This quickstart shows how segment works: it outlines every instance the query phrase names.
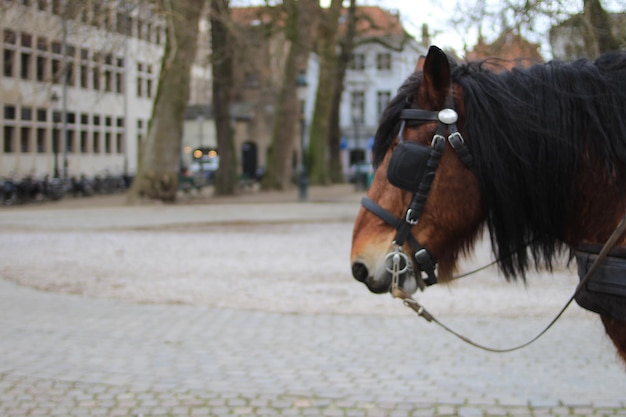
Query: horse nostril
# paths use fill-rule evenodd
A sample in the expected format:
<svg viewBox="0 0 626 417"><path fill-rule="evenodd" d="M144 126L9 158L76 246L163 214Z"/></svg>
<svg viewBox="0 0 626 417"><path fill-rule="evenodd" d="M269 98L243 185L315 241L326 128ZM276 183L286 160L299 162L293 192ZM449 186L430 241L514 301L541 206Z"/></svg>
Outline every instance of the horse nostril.
<svg viewBox="0 0 626 417"><path fill-rule="evenodd" d="M352 266L352 274L355 279L361 282L365 282L367 279L369 275L368 269L367 269L366 265L360 262L355 262Z"/></svg>

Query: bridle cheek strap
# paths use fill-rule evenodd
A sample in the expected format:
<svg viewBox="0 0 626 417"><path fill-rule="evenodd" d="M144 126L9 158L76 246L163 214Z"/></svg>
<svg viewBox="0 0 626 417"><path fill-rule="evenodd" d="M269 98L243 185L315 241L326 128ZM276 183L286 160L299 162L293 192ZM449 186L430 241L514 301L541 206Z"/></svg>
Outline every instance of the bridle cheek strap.
<svg viewBox="0 0 626 417"><path fill-rule="evenodd" d="M361 199L361 205L368 210L393 227L398 230L399 235L401 230L408 230L407 235L405 239L409 244L413 251L413 256L416 264L415 266L420 270L416 272L416 278L419 288L423 290L426 286L430 286L437 283L437 279L435 271L436 265L436 260L427 249L420 245L416 238L410 233L411 225L405 221L407 219L398 218L366 196ZM422 278L419 271L424 271L428 277ZM400 246L405 242L399 243L394 240L394 244Z"/></svg>

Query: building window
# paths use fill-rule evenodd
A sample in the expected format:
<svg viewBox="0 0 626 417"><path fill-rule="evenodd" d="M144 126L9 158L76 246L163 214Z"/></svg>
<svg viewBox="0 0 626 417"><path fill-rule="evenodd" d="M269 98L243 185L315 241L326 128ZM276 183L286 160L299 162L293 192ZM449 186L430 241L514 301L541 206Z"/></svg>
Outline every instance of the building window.
<svg viewBox="0 0 626 417"><path fill-rule="evenodd" d="M15 120L16 116L16 110L15 106L9 105L5 105L4 108L4 119L7 120Z"/></svg>
<svg viewBox="0 0 626 417"><path fill-rule="evenodd" d="M75 143L75 138L74 131L72 130L67 130L66 133L66 151L69 153L74 152L75 146L74 141Z"/></svg>
<svg viewBox="0 0 626 417"><path fill-rule="evenodd" d="M44 128L37 128L36 135L36 149L37 153L45 153L46 151L46 129Z"/></svg>
<svg viewBox="0 0 626 417"><path fill-rule="evenodd" d="M105 153L109 154L110 152L111 154L111 134L108 132L106 132L105 135Z"/></svg>
<svg viewBox="0 0 626 417"><path fill-rule="evenodd" d="M115 68L112 55L108 53L105 57L104 68L104 90L107 92L113 92L113 74L116 68Z"/></svg>
<svg viewBox="0 0 626 417"><path fill-rule="evenodd" d="M32 120L32 109L29 107L22 107L20 111L20 119L26 121Z"/></svg>
<svg viewBox="0 0 626 417"><path fill-rule="evenodd" d="M115 85L115 92L120 94L124 92L124 81L123 83L124 77L123 78L124 70L124 59L122 58L117 58L116 62Z"/></svg>
<svg viewBox="0 0 626 417"><path fill-rule="evenodd" d="M60 130L57 128L53 128L52 133L52 148L53 152L58 153L60 150Z"/></svg>
<svg viewBox="0 0 626 417"><path fill-rule="evenodd" d="M363 54L353 54L352 58L350 62L350 69L353 70L361 71L365 69L365 55Z"/></svg>
<svg viewBox="0 0 626 417"><path fill-rule="evenodd" d="M20 140L20 150L22 153L26 153L31 152L30 138L31 132L30 134L31 130L29 127L23 127L19 130L21 131Z"/></svg>
<svg viewBox="0 0 626 417"><path fill-rule="evenodd" d="M96 153L100 153L100 133L98 132L94 132L93 135L93 152Z"/></svg>
<svg viewBox="0 0 626 417"><path fill-rule="evenodd" d="M153 84L152 65L137 63L137 96L142 97L151 98L153 94Z"/></svg>
<svg viewBox="0 0 626 417"><path fill-rule="evenodd" d="M116 150L118 154L122 154L123 152L123 136L121 133L117 133L119 134L116 134Z"/></svg>
<svg viewBox="0 0 626 417"><path fill-rule="evenodd" d="M389 53L381 53L377 55L377 69L380 70L391 70L391 54Z"/></svg>
<svg viewBox="0 0 626 417"><path fill-rule="evenodd" d="M61 112L59 111L53 111L52 118L53 123L56 124L61 123L62 119Z"/></svg>
<svg viewBox="0 0 626 417"><path fill-rule="evenodd" d="M351 115L353 123L361 124L364 119L365 103L365 93L362 91L353 91L351 94L351 109L352 113Z"/></svg>
<svg viewBox="0 0 626 417"><path fill-rule="evenodd" d="M47 81L48 72L47 69L48 63L48 59L47 55L48 47L47 39L42 37L38 37L36 42L37 48L37 55L35 64L36 66L35 70L36 72L35 76L37 81L43 82Z"/></svg>
<svg viewBox="0 0 626 417"><path fill-rule="evenodd" d="M59 0L52 0L52 13L57 15L61 15L61 1Z"/></svg>
<svg viewBox="0 0 626 417"><path fill-rule="evenodd" d="M16 52L15 50L16 46L16 35L14 31L8 30L4 30L3 33L4 50L3 51L3 75L6 77L13 77L14 73Z"/></svg>
<svg viewBox="0 0 626 417"><path fill-rule="evenodd" d="M85 89L89 87L89 83L88 78L89 78L88 71L89 73L88 66L85 64L81 64L80 67L80 87Z"/></svg>
<svg viewBox="0 0 626 417"><path fill-rule="evenodd" d="M16 43L16 33L10 30L4 30L3 35L3 40L4 44L9 45L15 45Z"/></svg>
<svg viewBox="0 0 626 417"><path fill-rule="evenodd" d="M100 69L100 63L101 59L99 54L94 54L92 65L93 65L92 70L92 81L93 89L96 90L100 90L100 78L101 74Z"/></svg>
<svg viewBox="0 0 626 417"><path fill-rule="evenodd" d="M129 17L127 14L123 13L117 12L116 19L116 31L120 34L124 35L128 35L129 29Z"/></svg>
<svg viewBox="0 0 626 417"><path fill-rule="evenodd" d="M20 74L21 78L26 80L30 79L31 65L31 53L29 52L22 52L20 55Z"/></svg>
<svg viewBox="0 0 626 417"><path fill-rule="evenodd" d="M80 152L83 153L87 153L89 152L88 143L88 132L86 131L81 131L80 134Z"/></svg>
<svg viewBox="0 0 626 417"><path fill-rule="evenodd" d="M140 76L138 76L137 79L137 97L143 97L143 78Z"/></svg>
<svg viewBox="0 0 626 417"><path fill-rule="evenodd" d="M75 65L71 58L70 59L66 64L66 81L69 87L70 86L74 86L75 84L75 73L74 69Z"/></svg>
<svg viewBox="0 0 626 417"><path fill-rule="evenodd" d="M45 82L46 80L46 76L47 58L44 56L37 56L36 63L36 80L41 82Z"/></svg>
<svg viewBox="0 0 626 417"><path fill-rule="evenodd" d="M36 112L37 121L40 122L46 122L47 120L47 110L44 108L38 108Z"/></svg>
<svg viewBox="0 0 626 417"><path fill-rule="evenodd" d="M391 92L389 91L378 91L377 94L377 114L378 118L380 118L388 104L391 99Z"/></svg>
<svg viewBox="0 0 626 417"><path fill-rule="evenodd" d="M107 69L105 69L104 74L104 88L106 92L110 92L113 91L113 76L111 70Z"/></svg>
<svg viewBox="0 0 626 417"><path fill-rule="evenodd" d="M115 76L115 92L120 94L123 93L123 75L120 73L116 73Z"/></svg>
<svg viewBox="0 0 626 417"><path fill-rule="evenodd" d="M61 42L55 41L51 43L51 53L52 55L50 59L51 61L52 82L56 84L60 84L63 79L63 73L64 71L62 63L63 61L62 46Z"/></svg>
<svg viewBox="0 0 626 417"><path fill-rule="evenodd" d="M3 75L6 77L13 77L14 71L14 67L15 51L9 49L5 49L3 52Z"/></svg>
<svg viewBox="0 0 626 417"><path fill-rule="evenodd" d="M96 63L92 69L92 71L93 81L92 79L93 85L93 89L96 90L100 90L100 70Z"/></svg>
<svg viewBox="0 0 626 417"><path fill-rule="evenodd" d="M80 87L85 89L89 88L89 51L86 49L81 49L80 52L80 70L79 68L80 73L79 78L80 76Z"/></svg>
<svg viewBox="0 0 626 417"><path fill-rule="evenodd" d="M3 149L4 153L10 153L14 152L14 143L13 145L14 140L15 128L12 126L4 126L4 138Z"/></svg>
<svg viewBox="0 0 626 417"><path fill-rule="evenodd" d="M59 59L52 59L51 63L52 77L53 83L58 84L62 83L61 82L62 73L61 62Z"/></svg>

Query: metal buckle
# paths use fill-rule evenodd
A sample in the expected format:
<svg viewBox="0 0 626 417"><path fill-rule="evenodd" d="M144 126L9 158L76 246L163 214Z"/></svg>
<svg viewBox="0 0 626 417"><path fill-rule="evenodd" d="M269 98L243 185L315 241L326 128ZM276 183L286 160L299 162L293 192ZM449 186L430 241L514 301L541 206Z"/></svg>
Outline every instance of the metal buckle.
<svg viewBox="0 0 626 417"><path fill-rule="evenodd" d="M410 208L406 211L405 222L412 225L416 225L418 223L419 219L413 219L413 210Z"/></svg>
<svg viewBox="0 0 626 417"><path fill-rule="evenodd" d="M443 141L447 140L446 139L445 137L439 134L434 134L434 135L431 142L431 146L435 146L438 142Z"/></svg>
<svg viewBox="0 0 626 417"><path fill-rule="evenodd" d="M448 136L448 141L454 150L456 151L461 148L464 144L464 140L460 132L454 132Z"/></svg>

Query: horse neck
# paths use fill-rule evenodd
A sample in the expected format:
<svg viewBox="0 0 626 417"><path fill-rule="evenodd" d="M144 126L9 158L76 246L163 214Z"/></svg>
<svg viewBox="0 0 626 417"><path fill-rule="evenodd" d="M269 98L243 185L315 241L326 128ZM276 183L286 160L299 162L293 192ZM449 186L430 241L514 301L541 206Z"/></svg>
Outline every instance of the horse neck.
<svg viewBox="0 0 626 417"><path fill-rule="evenodd" d="M626 212L625 198L626 192L622 183L615 179L615 176L608 173L606 167L596 164L580 170L575 183L572 209L568 218L565 242L574 247L581 244L602 244L607 240ZM626 246L626 237L622 237L617 246Z"/></svg>

